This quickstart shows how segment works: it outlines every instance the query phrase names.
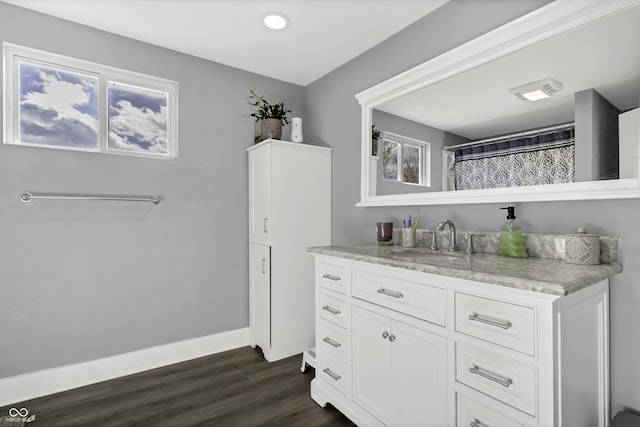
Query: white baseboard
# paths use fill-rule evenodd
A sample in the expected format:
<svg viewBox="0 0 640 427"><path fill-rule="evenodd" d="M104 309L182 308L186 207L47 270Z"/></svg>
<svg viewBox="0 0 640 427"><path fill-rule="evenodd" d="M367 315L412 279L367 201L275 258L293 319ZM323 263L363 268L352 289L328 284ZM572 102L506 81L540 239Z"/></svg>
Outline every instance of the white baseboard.
<svg viewBox="0 0 640 427"><path fill-rule="evenodd" d="M66 366L0 379L0 406L6 406L15 403L103 381L128 375L152 369L249 345L249 336L248 327L216 334L148 348L132 352Z"/></svg>

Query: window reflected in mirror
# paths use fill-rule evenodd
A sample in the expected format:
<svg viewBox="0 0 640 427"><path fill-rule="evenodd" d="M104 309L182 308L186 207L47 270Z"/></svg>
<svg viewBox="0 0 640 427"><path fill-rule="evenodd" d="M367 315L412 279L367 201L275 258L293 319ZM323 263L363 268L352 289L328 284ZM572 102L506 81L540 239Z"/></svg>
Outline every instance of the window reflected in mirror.
<svg viewBox="0 0 640 427"><path fill-rule="evenodd" d="M430 187L430 166L428 160L430 157L430 143L413 139L387 132L383 132L382 145L382 166L381 170L383 180L402 184L417 185L425 187Z"/></svg>

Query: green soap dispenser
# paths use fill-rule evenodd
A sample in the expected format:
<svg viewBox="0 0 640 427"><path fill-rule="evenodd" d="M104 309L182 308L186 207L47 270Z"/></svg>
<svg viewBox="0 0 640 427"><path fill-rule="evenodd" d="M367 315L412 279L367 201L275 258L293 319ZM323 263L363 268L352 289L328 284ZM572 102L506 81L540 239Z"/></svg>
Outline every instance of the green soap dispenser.
<svg viewBox="0 0 640 427"><path fill-rule="evenodd" d="M517 258L526 258L527 256L526 248L523 235L516 225L515 208L513 205L505 208L499 208L508 210L507 220L500 231L500 240L497 254Z"/></svg>

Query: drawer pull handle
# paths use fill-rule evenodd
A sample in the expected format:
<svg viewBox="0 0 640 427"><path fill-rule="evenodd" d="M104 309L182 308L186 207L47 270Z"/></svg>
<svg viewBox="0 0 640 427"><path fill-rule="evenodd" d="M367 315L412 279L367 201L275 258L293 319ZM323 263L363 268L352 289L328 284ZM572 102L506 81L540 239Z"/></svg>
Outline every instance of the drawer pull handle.
<svg viewBox="0 0 640 427"><path fill-rule="evenodd" d="M485 424L481 422L476 418L469 423L469 427L486 427L486 424Z"/></svg>
<svg viewBox="0 0 640 427"><path fill-rule="evenodd" d="M335 308L331 307L327 305L325 305L321 308L324 310L329 312L334 315L338 315L342 312L341 311Z"/></svg>
<svg viewBox="0 0 640 427"><path fill-rule="evenodd" d="M336 381L339 381L341 378L341 376L335 373L328 368L324 368L326 369L323 369L323 372L330 376L330 377Z"/></svg>
<svg viewBox="0 0 640 427"><path fill-rule="evenodd" d="M324 337L322 340L335 348L337 348L341 347L341 344L338 342L328 337Z"/></svg>
<svg viewBox="0 0 640 427"><path fill-rule="evenodd" d="M512 380L508 378L506 379L485 371L476 365L474 365L469 368L469 372L483 377L499 384L503 386L508 388L513 384Z"/></svg>
<svg viewBox="0 0 640 427"><path fill-rule="evenodd" d="M390 290L382 287L377 290L377 293L393 297L397 299L403 298L403 294L401 293L402 292Z"/></svg>
<svg viewBox="0 0 640 427"><path fill-rule="evenodd" d="M512 326L511 322L507 321L503 321L495 320L479 316L479 315L475 313L468 316L469 320L483 323L498 327L499 327L506 330L507 329L511 328Z"/></svg>
<svg viewBox="0 0 640 427"><path fill-rule="evenodd" d="M336 282L341 280L341 276L324 273L326 274L323 274L322 278L325 279L331 280Z"/></svg>

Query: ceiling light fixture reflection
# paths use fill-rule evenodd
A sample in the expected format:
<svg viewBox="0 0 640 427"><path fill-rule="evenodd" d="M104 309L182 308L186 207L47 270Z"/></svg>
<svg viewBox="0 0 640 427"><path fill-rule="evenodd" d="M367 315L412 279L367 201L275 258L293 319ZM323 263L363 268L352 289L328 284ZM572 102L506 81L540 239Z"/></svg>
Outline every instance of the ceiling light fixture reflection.
<svg viewBox="0 0 640 427"><path fill-rule="evenodd" d="M266 26L271 29L275 30L279 30L283 29L287 27L289 23L289 19L285 15L278 12L268 12L264 17L263 21Z"/></svg>
<svg viewBox="0 0 640 427"><path fill-rule="evenodd" d="M563 86L560 82L552 78L547 78L542 80L530 83L514 88L509 91L522 100L529 101L536 101L550 97L554 93L562 90Z"/></svg>

